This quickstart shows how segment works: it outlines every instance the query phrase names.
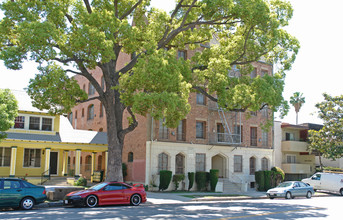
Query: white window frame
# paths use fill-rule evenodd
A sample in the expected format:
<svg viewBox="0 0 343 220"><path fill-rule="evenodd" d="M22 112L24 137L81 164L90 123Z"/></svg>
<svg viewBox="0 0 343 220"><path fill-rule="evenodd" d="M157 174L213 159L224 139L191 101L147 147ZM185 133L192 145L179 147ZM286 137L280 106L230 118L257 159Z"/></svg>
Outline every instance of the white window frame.
<svg viewBox="0 0 343 220"><path fill-rule="evenodd" d="M55 118L54 116L38 115L20 114L17 115L20 116L24 117L24 128L14 128L14 124L12 127L12 129L19 130L30 130L35 131L50 132L54 131L54 124ZM40 119L39 130L31 129L29 129L30 121L30 117L39 117ZM48 131L42 130L43 120L43 118L51 119L52 121L51 127L51 131Z"/></svg>
<svg viewBox="0 0 343 220"><path fill-rule="evenodd" d="M25 166L25 150L34 150L34 162L33 162L35 165L36 161L35 161L37 157L37 150L40 150L40 154L43 154L42 153L42 149L38 148L24 148L23 159L23 168L41 168L42 164L42 156L40 155L40 159L39 166L32 165L31 166L32 162L29 163L29 166ZM30 159L29 157L28 159Z"/></svg>
<svg viewBox="0 0 343 220"><path fill-rule="evenodd" d="M286 163L289 164L295 164L296 162L296 155L294 154L286 154Z"/></svg>

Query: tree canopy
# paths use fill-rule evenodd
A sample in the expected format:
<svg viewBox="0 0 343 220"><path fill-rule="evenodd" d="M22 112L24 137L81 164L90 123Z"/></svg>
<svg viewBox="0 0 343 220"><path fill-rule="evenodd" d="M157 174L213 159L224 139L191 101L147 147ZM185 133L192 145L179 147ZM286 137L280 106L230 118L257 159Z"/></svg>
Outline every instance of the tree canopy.
<svg viewBox="0 0 343 220"><path fill-rule="evenodd" d="M68 73L81 75L88 79L99 95L90 99L99 99L103 104L106 112L109 147L109 160L113 160L115 153L120 155L125 135L134 130L137 125L135 114L150 115L157 119L164 118L168 127L175 127L190 111L188 100L190 92L201 92L228 111L255 111L267 106L273 111L280 109L287 109L286 102L282 96L285 72L290 69L299 48L299 42L283 29L292 17L292 8L289 2L280 0L175 0L175 8L169 13L150 6L150 0L30 0L3 1L0 7L5 16L0 23L0 57L8 68L20 69L24 61L29 59L37 62L41 65L40 72L32 81L28 89L30 95L35 101L35 107L58 113L68 113L77 101L86 101L85 94L68 75ZM251 78L252 62L261 61L278 66L278 71L273 74ZM121 163L112 161L109 165L110 177L121 180ZM101 69L105 83L104 88L97 82L89 71L96 67ZM122 116L125 109L131 116L130 124L123 126ZM190 51L188 59L176 59L178 51ZM239 77L230 77L228 72L234 65L240 72ZM119 57L123 54L131 55L125 65L119 65Z"/></svg>
<svg viewBox="0 0 343 220"><path fill-rule="evenodd" d="M325 158L332 159L334 160L343 156L343 95L339 96L331 96L325 93L323 93L324 101L315 105L318 110L318 117L323 120L323 127L319 131L311 130L309 132L309 139L310 143L309 148L318 152Z"/></svg>
<svg viewBox="0 0 343 220"><path fill-rule="evenodd" d="M303 94L299 92L296 92L292 94L294 95L290 97L290 103L294 106L296 114L296 124L298 124L298 114L300 110L300 109L305 102L305 97L303 97Z"/></svg>
<svg viewBox="0 0 343 220"><path fill-rule="evenodd" d="M14 124L15 117L17 116L18 110L18 106L17 101L14 95L13 95L9 89L0 89L0 140L6 137L6 133L3 131L6 131L11 128Z"/></svg>

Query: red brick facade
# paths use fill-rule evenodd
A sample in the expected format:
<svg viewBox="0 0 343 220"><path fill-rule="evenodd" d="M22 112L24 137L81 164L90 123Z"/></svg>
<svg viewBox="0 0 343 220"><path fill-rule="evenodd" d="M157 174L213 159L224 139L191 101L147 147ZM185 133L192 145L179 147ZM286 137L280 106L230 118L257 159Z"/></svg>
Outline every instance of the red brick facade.
<svg viewBox="0 0 343 220"><path fill-rule="evenodd" d="M191 106L191 111L183 122L183 132L181 132L176 129L168 129L163 137L159 136L160 128L160 122L152 119L148 117L138 116L138 127L132 132L126 135L124 145L122 161L127 164L128 170L126 181L144 182L145 178L146 141L154 140L174 142L206 144L214 144L215 140L219 137L217 133L219 124L223 124L214 103L205 98L205 105L197 104L196 99L196 94L192 93L189 99ZM235 125L242 127L242 142L239 146L259 148L272 148L272 128L263 136L263 131L260 124L266 120L261 110L254 115L248 116L249 113L237 113L234 121L229 122ZM74 128L79 129L98 131L106 131L106 117L104 113L101 113L101 103L96 100L80 104L72 109L72 124ZM258 62L254 64L258 75L264 74L266 70L271 75L272 73L272 66L261 62ZM88 92L89 90L89 83L87 79L81 76L74 76L81 88ZM204 133L202 138L196 138L196 126L197 122L201 123L204 127ZM102 75L101 70L97 68L91 72L95 79L101 84ZM251 146L251 133L252 127L257 128L257 133L256 140L252 141L258 146ZM88 110L91 105L94 105L94 118L88 118ZM125 63L125 59L129 59L128 55L123 55L119 58L121 67ZM133 162L128 162L129 152L133 152ZM128 125L126 119L128 115L124 115L124 125ZM187 57L191 57L195 52L188 52ZM180 133L184 133L182 138L177 138ZM90 153L83 153L81 157L85 157ZM230 120L229 114L226 112L226 117Z"/></svg>

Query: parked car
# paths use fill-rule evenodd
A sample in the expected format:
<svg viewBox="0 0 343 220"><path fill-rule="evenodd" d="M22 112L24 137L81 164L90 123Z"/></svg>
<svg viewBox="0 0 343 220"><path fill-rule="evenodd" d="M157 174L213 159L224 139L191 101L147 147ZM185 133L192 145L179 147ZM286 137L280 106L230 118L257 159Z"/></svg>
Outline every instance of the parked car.
<svg viewBox="0 0 343 220"><path fill-rule="evenodd" d="M306 198L311 198L314 193L315 193L313 187L299 181L288 181L286 182L281 183L275 188L269 189L266 194L271 199L273 199L277 197L283 197L287 199L289 199L300 196L306 196Z"/></svg>
<svg viewBox="0 0 343 220"><path fill-rule="evenodd" d="M19 207L26 210L32 209L34 205L44 202L47 198L45 188L44 186L37 186L26 181L21 179L15 178L0 178L0 207L10 207L17 208Z"/></svg>
<svg viewBox="0 0 343 220"><path fill-rule="evenodd" d="M119 182L103 182L89 188L89 189L77 191L72 192L66 195L64 199L64 205L69 206L83 206L92 207L104 205L125 204L130 204L137 207L140 203L144 203L147 199L145 189L142 184L136 184L132 186L125 183Z"/></svg>
<svg viewBox="0 0 343 220"><path fill-rule="evenodd" d="M313 186L314 190L321 190L334 192L339 193L343 196L343 174L335 173L322 173L318 172L320 173L315 173L312 177L304 179L301 181Z"/></svg>

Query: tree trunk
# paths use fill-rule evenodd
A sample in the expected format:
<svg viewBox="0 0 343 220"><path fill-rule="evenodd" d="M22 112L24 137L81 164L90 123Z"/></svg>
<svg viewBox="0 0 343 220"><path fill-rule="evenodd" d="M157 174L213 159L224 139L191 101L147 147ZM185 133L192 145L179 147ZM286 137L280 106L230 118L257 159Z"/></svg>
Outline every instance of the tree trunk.
<svg viewBox="0 0 343 220"><path fill-rule="evenodd" d="M105 181L123 181L122 166L122 153L124 142L124 136L119 134L121 133L123 127L122 122L124 108L123 104L120 102L119 95L118 91L112 90L108 90L105 95L105 99L104 106L106 114L107 129L108 147L108 152L107 171Z"/></svg>

